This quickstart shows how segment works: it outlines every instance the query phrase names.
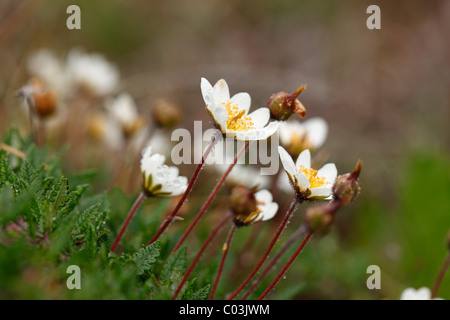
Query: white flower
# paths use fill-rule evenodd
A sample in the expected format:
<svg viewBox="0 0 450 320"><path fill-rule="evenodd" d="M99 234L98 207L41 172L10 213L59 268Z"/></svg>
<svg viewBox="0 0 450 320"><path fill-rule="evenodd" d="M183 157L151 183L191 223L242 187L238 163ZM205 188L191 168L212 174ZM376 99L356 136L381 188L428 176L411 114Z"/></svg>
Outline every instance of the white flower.
<svg viewBox="0 0 450 320"><path fill-rule="evenodd" d="M283 147L279 146L278 148L281 161L286 172L294 188L300 195L304 199L331 199L333 185L337 175L337 170L334 163L329 163L325 165L317 171L311 168L311 155L309 149L304 150L297 159L295 165L292 158Z"/></svg>
<svg viewBox="0 0 450 320"><path fill-rule="evenodd" d="M131 136L143 126L143 122L141 117L139 116L136 104L132 97L128 94L122 93L114 99L108 99L105 103L106 108L117 122L120 124L125 135L126 136Z"/></svg>
<svg viewBox="0 0 450 320"><path fill-rule="evenodd" d="M214 120L217 127L222 133L230 137L234 137L235 139L244 141L253 140L261 140L266 139L276 132L279 126L279 122L272 122L268 123L270 118L270 112L268 108L260 108L248 114L251 103L251 99L249 94L245 92L238 93L230 98L229 88L225 80L221 79L213 87L205 78L201 78L201 90L207 109Z"/></svg>
<svg viewBox="0 0 450 320"><path fill-rule="evenodd" d="M119 74L118 69L101 55L96 53L88 54L82 52L76 49L72 49L68 55L66 69L68 76L73 83L88 89L98 96L102 96L113 93L119 85Z"/></svg>
<svg viewBox="0 0 450 320"><path fill-rule="evenodd" d="M234 216L234 223L238 226L245 226L262 221L266 221L272 219L278 211L278 205L275 201L274 203L272 195L269 191L265 189L255 192L254 189L247 189L243 187L238 187L234 189L230 200L232 204L232 208Z"/></svg>
<svg viewBox="0 0 450 320"><path fill-rule="evenodd" d="M437 298L431 299L431 291L430 289L426 287L422 287L422 288L416 290L413 288L408 288L403 291L401 295L400 300L444 300L441 298Z"/></svg>
<svg viewBox="0 0 450 320"><path fill-rule="evenodd" d="M252 222L253 223L260 221L266 221L272 219L278 211L278 204L273 201L272 193L265 189L263 189L255 193L255 196L258 210L260 211Z"/></svg>
<svg viewBox="0 0 450 320"><path fill-rule="evenodd" d="M279 132L281 145L286 148L289 153L295 157L299 155L301 151L306 149L315 150L321 147L325 141L328 133L328 123L322 118L318 117L314 117L302 122L295 120L289 120L281 123Z"/></svg>
<svg viewBox="0 0 450 320"><path fill-rule="evenodd" d="M59 95L64 95L66 92L68 79L65 71L65 67L61 61L49 50L44 48L35 52L31 55L27 61L27 69L32 75L36 76L52 89L57 91Z"/></svg>
<svg viewBox="0 0 450 320"><path fill-rule="evenodd" d="M184 193L187 187L187 178L183 176L179 176L179 172L177 167L170 167L164 164L165 160L165 156L158 154L151 154L151 147L148 147L143 150L143 154L141 160L141 171L144 177L144 190L147 196L176 196Z"/></svg>

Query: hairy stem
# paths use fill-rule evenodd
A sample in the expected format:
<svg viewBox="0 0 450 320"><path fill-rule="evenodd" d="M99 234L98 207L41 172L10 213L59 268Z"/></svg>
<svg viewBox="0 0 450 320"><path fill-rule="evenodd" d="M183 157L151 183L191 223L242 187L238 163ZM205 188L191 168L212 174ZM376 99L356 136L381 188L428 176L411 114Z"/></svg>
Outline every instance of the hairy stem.
<svg viewBox="0 0 450 320"><path fill-rule="evenodd" d="M231 241L235 233L236 229L236 225L233 223L228 234L227 239L222 248L222 256L218 271L214 282L210 293L209 300L213 300L223 269L227 255L229 251L229 248L231 244Z"/></svg>
<svg viewBox="0 0 450 320"><path fill-rule="evenodd" d="M232 164L228 168L217 183L200 210L196 216L182 236L172 251L172 253L176 252L180 247L183 243L194 227L198 222L208 208L221 187L229 173L230 173L232 169L237 162L239 158L249 146L249 142L246 142L244 146L241 149L236 155Z"/></svg>
<svg viewBox="0 0 450 320"><path fill-rule="evenodd" d="M262 300L272 289L278 282L293 262L303 249L306 244L311 237L313 233L309 232L304 239L300 245L276 277L269 286L261 295L257 300Z"/></svg>
<svg viewBox="0 0 450 320"><path fill-rule="evenodd" d="M192 188L209 154L212 150L218 140L217 137L213 137L210 144L205 151L202 157L201 161L197 166L183 195L180 199L177 205L174 209L172 213L168 216L166 218L162 224L159 229L149 242L145 245L147 246L156 241L160 236L167 228L178 213L180 209L184 203Z"/></svg>
<svg viewBox="0 0 450 320"><path fill-rule="evenodd" d="M269 265L268 265L257 279L253 282L251 286L247 291L242 298L243 300L247 299L250 295L258 286L264 277L269 273L279 260L284 254L307 230L304 226L301 226L288 240L282 247L276 255L271 261Z"/></svg>
<svg viewBox="0 0 450 320"><path fill-rule="evenodd" d="M221 228L230 220L230 215L229 217L228 215L223 218L211 232L206 239L192 262L185 273L183 278L177 288L171 299L175 300L180 292L184 284L185 284L193 270L197 264L203 254L203 253L212 240L216 235Z"/></svg>
<svg viewBox="0 0 450 320"><path fill-rule="evenodd" d="M122 226L110 250L112 252L114 252L124 233L126 229L132 218L137 210L137 209L146 197L145 193L142 191L137 198L129 212L127 217Z"/></svg>
<svg viewBox="0 0 450 320"><path fill-rule="evenodd" d="M434 283L431 296L432 299L436 297L438 290L446 272L450 265L450 252L449 252L442 266Z"/></svg>
<svg viewBox="0 0 450 320"><path fill-rule="evenodd" d="M246 279L242 283L228 298L229 301L236 297L249 282L252 278L258 271L261 267L276 243L286 225L299 202L297 198L294 198L279 227L276 233L269 246L265 252L263 256L255 267Z"/></svg>

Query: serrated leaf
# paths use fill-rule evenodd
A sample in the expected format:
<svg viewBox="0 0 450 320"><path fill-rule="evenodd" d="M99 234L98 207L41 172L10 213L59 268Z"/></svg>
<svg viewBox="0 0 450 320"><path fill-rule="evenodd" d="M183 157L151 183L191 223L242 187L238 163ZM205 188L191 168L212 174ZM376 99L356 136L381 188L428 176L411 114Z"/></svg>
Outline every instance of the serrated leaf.
<svg viewBox="0 0 450 320"><path fill-rule="evenodd" d="M157 241L143 248L139 249L139 251L133 254L133 261L136 263L137 273L138 276L143 275L151 271L155 262L157 257L159 257L160 253L160 245L158 241Z"/></svg>
<svg viewBox="0 0 450 320"><path fill-rule="evenodd" d="M68 194L68 179L64 177L61 177L58 181L52 188L48 194L47 197L48 200L51 205L52 209L55 210L61 206L65 201Z"/></svg>
<svg viewBox="0 0 450 320"><path fill-rule="evenodd" d="M185 273L186 265L186 252L187 250L185 245L172 254L171 254L163 268L161 276L162 283L171 284L174 276L173 273L175 271L181 274Z"/></svg>

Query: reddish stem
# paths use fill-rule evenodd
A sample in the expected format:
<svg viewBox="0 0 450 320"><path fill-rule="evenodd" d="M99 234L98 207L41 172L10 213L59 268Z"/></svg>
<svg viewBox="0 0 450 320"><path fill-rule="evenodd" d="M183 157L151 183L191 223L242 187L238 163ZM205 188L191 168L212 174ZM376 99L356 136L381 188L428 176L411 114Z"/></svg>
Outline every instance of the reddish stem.
<svg viewBox="0 0 450 320"><path fill-rule="evenodd" d="M217 274L210 293L209 300L213 300L219 281L222 273L226 258L229 251L230 244L236 230L236 224L233 223L231 227L226 241L222 249L223 252L221 260Z"/></svg>
<svg viewBox="0 0 450 320"><path fill-rule="evenodd" d="M139 206L146 197L145 193L142 191L137 198L134 203L128 214L128 215L121 228L110 250L112 252L114 252L124 233L127 227L138 208Z"/></svg>
<svg viewBox="0 0 450 320"><path fill-rule="evenodd" d="M198 213L192 222L182 236L172 251L172 253L176 252L180 247L200 219L206 211L216 195L224 182L226 178L236 163L237 163L238 159L242 154L249 146L249 142L246 142L244 146L241 149L236 155L232 164L228 168L218 182L214 188Z"/></svg>
<svg viewBox="0 0 450 320"><path fill-rule="evenodd" d="M218 140L215 136L213 138L210 144L203 154L201 161L197 166L183 195L180 199L177 205L171 214L168 216L166 218L155 235L152 238L146 245L147 246L156 241L160 236L167 228L170 224L173 219L177 214L185 201L193 186L197 178L199 173L203 166L209 154Z"/></svg>
<svg viewBox="0 0 450 320"><path fill-rule="evenodd" d="M225 224L228 220L229 222L230 217L227 215L225 218L220 221L218 225L214 228L206 239L192 262L184 275L184 276L177 288L171 299L174 300L176 299L182 288L188 279L190 275L200 259L203 253L209 244L218 232Z"/></svg>
<svg viewBox="0 0 450 320"><path fill-rule="evenodd" d="M270 263L264 270L259 277L255 280L242 298L243 300L247 299L250 294L255 290L264 277L268 274L283 255L291 246L294 243L305 233L307 229L304 227L300 227L294 234L293 233L287 242L286 242L276 255L271 261Z"/></svg>
<svg viewBox="0 0 450 320"><path fill-rule="evenodd" d="M304 239L300 245L294 253L286 264L282 269L277 276L269 286L257 300L262 300L271 290L277 283L281 278L293 262L303 249L306 244L311 237L313 233L309 232Z"/></svg>
<svg viewBox="0 0 450 320"><path fill-rule="evenodd" d="M438 290L446 272L450 265L450 253L449 253L442 266L440 270L433 286L431 297L432 299L436 297Z"/></svg>
<svg viewBox="0 0 450 320"><path fill-rule="evenodd" d="M299 201L297 198L294 198L279 227L276 233L269 246L265 252L263 256L255 267L249 275L244 281L227 299L232 300L249 282L252 278L258 271L264 262L275 245L283 230L290 218Z"/></svg>

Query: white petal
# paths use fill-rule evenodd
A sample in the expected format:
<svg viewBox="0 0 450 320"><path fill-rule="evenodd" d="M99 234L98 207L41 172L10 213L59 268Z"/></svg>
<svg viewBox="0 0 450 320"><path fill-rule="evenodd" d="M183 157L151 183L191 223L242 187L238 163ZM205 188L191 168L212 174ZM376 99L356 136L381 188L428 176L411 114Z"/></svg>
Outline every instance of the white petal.
<svg viewBox="0 0 450 320"><path fill-rule="evenodd" d="M267 108L259 108L248 115L252 120L253 124L254 123L253 127L259 129L259 128L263 128L268 122L270 118L270 110Z"/></svg>
<svg viewBox="0 0 450 320"><path fill-rule="evenodd" d="M231 101L232 105L237 104L239 108L239 110L245 110L245 114L247 114L249 109L250 109L251 103L251 98L249 94L245 92L241 92L234 95L231 99Z"/></svg>
<svg viewBox="0 0 450 320"><path fill-rule="evenodd" d="M237 140L244 141L263 140L267 139L274 134L278 130L280 122L274 121L274 122L270 122L266 127L247 131L231 131L236 138Z"/></svg>
<svg viewBox="0 0 450 320"><path fill-rule="evenodd" d="M278 149L279 155L285 171L287 172L289 176L294 177L297 171L294 163L292 159L292 158L283 147L279 146Z"/></svg>
<svg viewBox="0 0 450 320"><path fill-rule="evenodd" d="M305 167L306 168L311 168L311 154L309 149L305 149L307 150L302 151L298 157L296 161L296 168L298 168L301 166Z"/></svg>
<svg viewBox="0 0 450 320"><path fill-rule="evenodd" d="M314 199L324 199L330 196L332 192L332 188L331 186L328 186L324 187L310 188L311 193L309 197L309 198Z"/></svg>
<svg viewBox="0 0 450 320"><path fill-rule="evenodd" d="M307 134L308 139L311 143L314 148L318 148L322 146L326 139L328 132L328 125L326 121L322 118L318 117L314 117L304 122L304 124Z"/></svg>
<svg viewBox="0 0 450 320"><path fill-rule="evenodd" d="M212 90L213 90L212 86L207 79L206 79L202 77L201 79L201 83L200 85L203 98L206 105L214 104L214 101L211 101L212 96Z"/></svg>
<svg viewBox="0 0 450 320"><path fill-rule="evenodd" d="M255 193L255 199L259 202L266 204L266 205L272 202L273 200L273 198L271 192L266 189L262 189Z"/></svg>
<svg viewBox="0 0 450 320"><path fill-rule="evenodd" d="M426 287L419 288L421 289L416 290L412 288L408 288L403 291L401 295L401 300L429 300L431 297L431 293L430 289Z"/></svg>
<svg viewBox="0 0 450 320"><path fill-rule="evenodd" d="M264 211L262 212L261 213L262 217L262 221L266 221L273 218L276 214L278 210L279 207L277 203L275 202L271 202L270 204L266 206Z"/></svg>
<svg viewBox="0 0 450 320"><path fill-rule="evenodd" d="M221 79L214 85L213 90L214 99L216 104L229 102L230 98L229 89L227 84L225 80Z"/></svg>
<svg viewBox="0 0 450 320"><path fill-rule="evenodd" d="M325 165L320 169L318 171L318 176L320 177L324 177L326 181L330 183L330 184L334 184L334 182L337 176L337 169L334 163L329 163Z"/></svg>
<svg viewBox="0 0 450 320"><path fill-rule="evenodd" d="M310 188L310 184L308 179L302 172L298 171L296 171L294 177L296 181L296 185L299 189L299 190L303 192Z"/></svg>
<svg viewBox="0 0 450 320"><path fill-rule="evenodd" d="M224 133L228 130L226 125L228 116L228 113L224 105L215 105L215 106L211 108L207 108L209 109L214 120L219 129L220 130Z"/></svg>

